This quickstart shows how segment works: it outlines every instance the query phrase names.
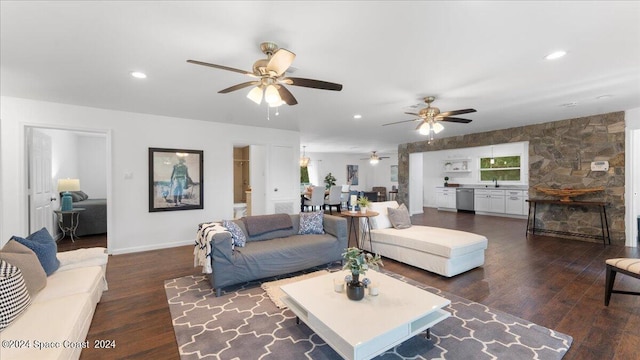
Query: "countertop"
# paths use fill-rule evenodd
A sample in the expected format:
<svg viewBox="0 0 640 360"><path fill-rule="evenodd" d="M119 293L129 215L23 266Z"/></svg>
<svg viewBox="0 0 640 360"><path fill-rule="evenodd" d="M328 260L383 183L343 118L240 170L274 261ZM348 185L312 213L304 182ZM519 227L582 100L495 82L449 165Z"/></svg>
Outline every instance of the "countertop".
<svg viewBox="0 0 640 360"><path fill-rule="evenodd" d="M462 184L457 187L452 187L438 186L435 188L450 188L454 189L459 188L463 188L484 189L507 190L529 190L529 185L500 185L496 187L492 185L470 184Z"/></svg>

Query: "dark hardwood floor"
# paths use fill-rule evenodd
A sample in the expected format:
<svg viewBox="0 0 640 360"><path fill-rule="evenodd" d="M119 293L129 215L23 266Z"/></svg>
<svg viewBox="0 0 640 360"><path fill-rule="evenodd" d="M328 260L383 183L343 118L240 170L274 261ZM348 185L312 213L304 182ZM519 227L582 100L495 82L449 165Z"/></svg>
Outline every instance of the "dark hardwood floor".
<svg viewBox="0 0 640 360"><path fill-rule="evenodd" d="M412 216L412 223L458 229L486 235L489 240L484 266L451 278L447 278L390 260L385 260L385 268L416 280L570 335L575 339L565 359L640 359L640 297L614 294L608 308L603 305L605 259L617 257L639 257L638 249L542 236L525 236L526 220L439 211L425 207L425 214ZM139 253L110 256L107 272L109 287L98 304L88 337L91 345L96 340L114 340L115 349L84 349L81 359L178 359L179 355L163 285L165 280L200 273L200 269L193 267L192 246L174 248ZM105 236L82 238L74 244L67 244L68 240L60 241L59 251L82 246L105 246ZM640 292L640 281L618 274L617 287Z"/></svg>

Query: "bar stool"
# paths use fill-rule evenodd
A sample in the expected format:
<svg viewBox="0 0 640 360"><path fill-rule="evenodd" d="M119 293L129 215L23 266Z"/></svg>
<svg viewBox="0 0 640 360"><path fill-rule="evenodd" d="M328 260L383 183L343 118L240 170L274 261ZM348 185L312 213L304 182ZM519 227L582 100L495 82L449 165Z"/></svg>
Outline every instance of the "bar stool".
<svg viewBox="0 0 640 360"><path fill-rule="evenodd" d="M615 293L631 295L640 295L640 292L635 292L618 290L614 290L613 287L616 275L618 272L636 278L640 279L640 259L630 258L615 258L615 259L606 259L606 272L605 295L604 304L608 306L612 293Z"/></svg>

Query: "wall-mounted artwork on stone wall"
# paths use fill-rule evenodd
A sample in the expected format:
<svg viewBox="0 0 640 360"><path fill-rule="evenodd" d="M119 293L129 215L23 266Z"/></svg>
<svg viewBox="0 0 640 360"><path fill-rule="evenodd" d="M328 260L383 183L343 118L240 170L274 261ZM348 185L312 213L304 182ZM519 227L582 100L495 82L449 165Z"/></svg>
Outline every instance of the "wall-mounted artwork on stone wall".
<svg viewBox="0 0 640 360"><path fill-rule="evenodd" d="M358 165L347 165L347 183L351 185L358 185Z"/></svg>

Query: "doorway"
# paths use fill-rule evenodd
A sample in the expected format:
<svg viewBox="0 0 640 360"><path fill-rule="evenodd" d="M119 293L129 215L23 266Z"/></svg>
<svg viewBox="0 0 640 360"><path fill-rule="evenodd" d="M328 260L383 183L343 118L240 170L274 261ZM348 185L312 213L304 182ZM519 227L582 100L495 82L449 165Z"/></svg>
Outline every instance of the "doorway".
<svg viewBox="0 0 640 360"><path fill-rule="evenodd" d="M110 183L109 151L110 135L109 131L93 131L46 127L32 127L25 127L26 160L27 202L29 231L33 232L46 227L62 248L78 248L99 246L108 247L109 210L107 206ZM73 242L69 235L69 228L72 214L60 214L61 198L58 189L59 180L69 179L78 180L80 189L73 192L73 208L85 209L75 219L77 227L73 230L79 237ZM63 227L67 232L62 232Z"/></svg>
<svg viewBox="0 0 640 360"><path fill-rule="evenodd" d="M243 147L234 147L233 152L233 158L234 178L233 182L234 206L234 218L240 218L244 216L250 215L251 190L250 179L250 146L245 146Z"/></svg>

